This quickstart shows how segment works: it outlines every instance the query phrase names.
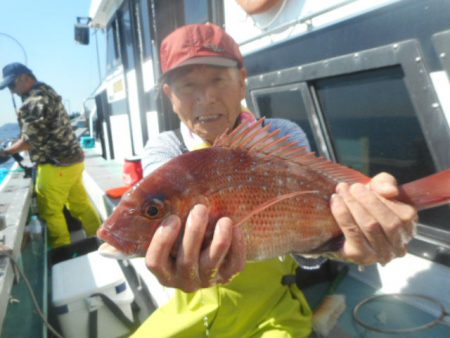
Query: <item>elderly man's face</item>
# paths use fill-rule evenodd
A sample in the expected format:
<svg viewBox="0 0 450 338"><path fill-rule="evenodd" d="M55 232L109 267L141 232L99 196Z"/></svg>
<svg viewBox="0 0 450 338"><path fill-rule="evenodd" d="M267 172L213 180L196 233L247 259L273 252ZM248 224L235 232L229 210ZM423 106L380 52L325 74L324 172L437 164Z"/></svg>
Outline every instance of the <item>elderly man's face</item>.
<svg viewBox="0 0 450 338"><path fill-rule="evenodd" d="M228 128L232 129L241 111L240 101L245 97L245 83L246 73L244 69L218 67L202 65L197 65L193 66L187 66L175 71L171 79L170 84L163 85L163 90L170 100L174 111L178 116L187 126L192 131L208 142L213 143L216 137L220 135Z"/></svg>

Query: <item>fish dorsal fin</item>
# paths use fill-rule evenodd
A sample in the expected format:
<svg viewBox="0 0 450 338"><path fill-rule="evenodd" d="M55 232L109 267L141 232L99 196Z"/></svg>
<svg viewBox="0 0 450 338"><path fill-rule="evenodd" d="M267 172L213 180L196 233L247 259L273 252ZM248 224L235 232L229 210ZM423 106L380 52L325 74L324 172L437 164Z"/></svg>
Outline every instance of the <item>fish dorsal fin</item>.
<svg viewBox="0 0 450 338"><path fill-rule="evenodd" d="M299 146L297 142L289 141L289 135L279 137L280 129L270 131L271 127L271 123L264 125L265 117L254 122L246 123L242 123L232 131L227 131L217 138L213 147L220 147L244 150L257 156L261 156L265 158L276 157L305 166L321 173L338 181L367 183L370 178L355 170L336 163L321 157L317 157L314 152L309 152L307 148Z"/></svg>

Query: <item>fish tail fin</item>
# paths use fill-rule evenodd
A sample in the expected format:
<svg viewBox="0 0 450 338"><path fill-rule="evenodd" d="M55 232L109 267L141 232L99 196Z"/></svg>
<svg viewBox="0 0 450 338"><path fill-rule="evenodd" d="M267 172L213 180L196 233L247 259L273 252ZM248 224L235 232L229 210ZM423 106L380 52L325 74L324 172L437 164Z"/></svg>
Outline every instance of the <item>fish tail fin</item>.
<svg viewBox="0 0 450 338"><path fill-rule="evenodd" d="M439 206L450 202L450 169L445 170L400 186L400 193L399 200L412 204L418 209L421 210Z"/></svg>

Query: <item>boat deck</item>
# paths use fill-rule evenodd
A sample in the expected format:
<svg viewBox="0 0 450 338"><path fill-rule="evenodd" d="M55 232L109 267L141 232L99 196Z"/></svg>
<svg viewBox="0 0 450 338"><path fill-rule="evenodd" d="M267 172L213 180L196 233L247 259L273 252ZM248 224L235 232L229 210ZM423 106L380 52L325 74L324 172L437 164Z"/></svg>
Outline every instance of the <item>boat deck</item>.
<svg viewBox="0 0 450 338"><path fill-rule="evenodd" d="M106 190L112 188L125 185L122 179L123 164L113 160L105 160L98 151L98 150L94 148L92 149L85 149L86 159L85 158L86 168L84 178L86 188L93 202L99 211L103 220L109 215L120 200L111 198L106 195Z"/></svg>
<svg viewBox="0 0 450 338"><path fill-rule="evenodd" d="M17 166L13 166L9 174L2 183L2 187L0 195L0 215L1 219L0 238L0 243L8 248L12 250L11 257L17 262L26 263L22 260L23 252L22 247L26 246L27 241L23 234L28 218L28 212L24 212L30 208L32 192L31 178L24 178L24 173L16 170ZM19 301L11 291L12 288L17 279L22 280L14 271L12 263L7 256L1 255L0 260L0 329L4 326L5 317L10 304ZM40 297L43 297L41 292Z"/></svg>

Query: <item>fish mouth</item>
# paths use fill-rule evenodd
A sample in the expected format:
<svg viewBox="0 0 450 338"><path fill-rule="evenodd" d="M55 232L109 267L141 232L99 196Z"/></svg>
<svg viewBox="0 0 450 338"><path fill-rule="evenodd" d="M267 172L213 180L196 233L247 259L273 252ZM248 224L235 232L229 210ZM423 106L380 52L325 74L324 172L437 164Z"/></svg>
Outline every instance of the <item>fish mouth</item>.
<svg viewBox="0 0 450 338"><path fill-rule="evenodd" d="M117 248L106 242L104 242L99 246L98 251L100 255L108 258L121 259L127 259L132 258L135 256L126 254L119 250Z"/></svg>
<svg viewBox="0 0 450 338"><path fill-rule="evenodd" d="M100 254L104 256L118 259L122 259L136 257L140 255L145 255L146 248L144 242L140 242L132 241L125 239L111 232L104 228L97 229L97 237L104 241L100 246L98 250Z"/></svg>

